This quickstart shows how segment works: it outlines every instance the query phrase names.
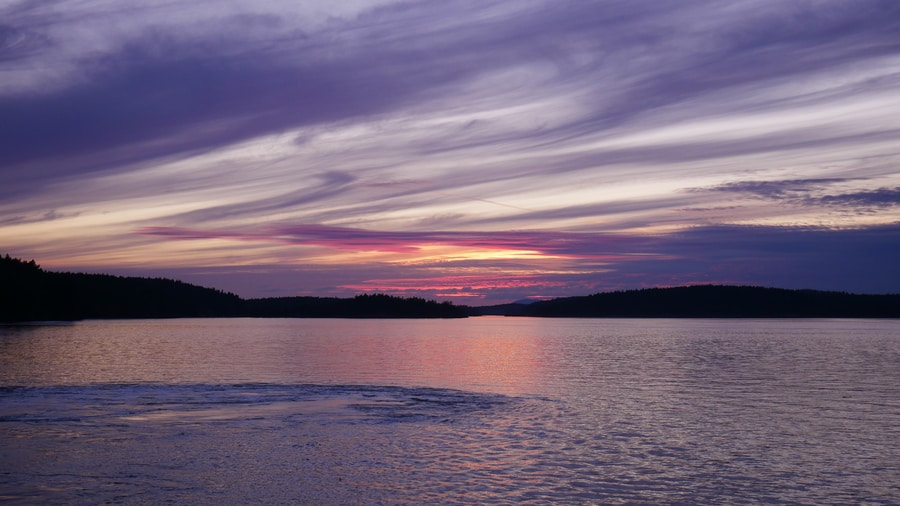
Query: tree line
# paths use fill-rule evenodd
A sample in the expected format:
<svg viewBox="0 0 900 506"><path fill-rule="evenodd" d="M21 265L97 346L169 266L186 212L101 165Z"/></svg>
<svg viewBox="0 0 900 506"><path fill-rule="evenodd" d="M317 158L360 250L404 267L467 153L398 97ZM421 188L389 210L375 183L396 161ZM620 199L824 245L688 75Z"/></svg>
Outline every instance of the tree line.
<svg viewBox="0 0 900 506"><path fill-rule="evenodd" d="M543 317L625 317L644 318L655 317L690 318L787 318L832 317L855 318L900 318L900 294L871 295L829 291L807 290L794 290L751 286L699 285L667 288L655 288L599 293L593 295L552 299L524 305L516 304L474 309L477 314L496 314Z"/></svg>
<svg viewBox="0 0 900 506"><path fill-rule="evenodd" d="M584 296L558 298L526 304L510 304L482 307L461 306L414 297L404 298L382 294L365 294L350 298L318 297L288 297L243 299L235 294L169 279L44 271L34 260L25 261L8 256L0 257L0 322L106 319L200 317L454 318L487 315L547 317L589 317L782 318L797 317L900 318L900 294L870 295L828 291L783 289L748 286L707 285L644 289L600 293Z"/></svg>
<svg viewBox="0 0 900 506"><path fill-rule="evenodd" d="M231 293L164 278L125 277L103 274L92 274L44 271L34 260L25 261L8 256L0 257L0 322L105 319L200 317L269 317L446 318L467 316L463 307L417 298L402 298L383 294L361 295L348 299L313 297L292 297L257 299L244 299Z"/></svg>

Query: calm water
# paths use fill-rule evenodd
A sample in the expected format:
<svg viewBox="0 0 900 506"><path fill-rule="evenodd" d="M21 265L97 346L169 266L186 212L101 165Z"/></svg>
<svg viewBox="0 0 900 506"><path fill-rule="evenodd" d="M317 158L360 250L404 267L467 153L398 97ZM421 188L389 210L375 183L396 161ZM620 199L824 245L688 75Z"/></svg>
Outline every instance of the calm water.
<svg viewBox="0 0 900 506"><path fill-rule="evenodd" d="M483 317L463 320L321 320L231 319L85 322L63 325L0 327L0 503L150 504L511 504L900 504L900 320L692 320L540 319Z"/></svg>

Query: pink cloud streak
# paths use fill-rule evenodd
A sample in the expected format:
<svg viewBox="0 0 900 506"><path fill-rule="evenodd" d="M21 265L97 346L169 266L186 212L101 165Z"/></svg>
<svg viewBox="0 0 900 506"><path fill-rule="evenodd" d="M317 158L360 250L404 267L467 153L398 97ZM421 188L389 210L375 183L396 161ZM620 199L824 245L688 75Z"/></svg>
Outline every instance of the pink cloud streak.
<svg viewBox="0 0 900 506"><path fill-rule="evenodd" d="M341 250L365 252L410 253L420 252L425 246L445 246L478 250L536 252L541 255L575 259L589 259L597 261L610 261L634 259L634 251L627 251L632 248L639 248L645 242L641 238L610 234L592 234L537 230L489 232L481 231L464 232L448 231L405 232L368 230L356 228L304 224L268 228L256 233L222 230L201 231L175 227L144 227L136 231L140 234L179 240L214 239L228 239L246 241L262 241L301 245L315 245Z"/></svg>
<svg viewBox="0 0 900 506"><path fill-rule="evenodd" d="M369 291L373 290L392 291L419 290L417 291L450 290L466 291L513 288L565 286L565 282L547 280L544 276L536 275L489 275L445 276L426 278L409 278L377 279L367 280L362 283L341 286L341 288Z"/></svg>

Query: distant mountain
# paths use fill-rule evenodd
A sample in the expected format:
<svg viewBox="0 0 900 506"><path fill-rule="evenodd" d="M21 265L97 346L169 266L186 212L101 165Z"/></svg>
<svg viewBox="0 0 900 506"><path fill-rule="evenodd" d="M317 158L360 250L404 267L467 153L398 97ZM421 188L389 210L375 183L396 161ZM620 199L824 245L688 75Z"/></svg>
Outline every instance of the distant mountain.
<svg viewBox="0 0 900 506"><path fill-rule="evenodd" d="M529 305L507 305L473 309L470 314L506 314L512 316L567 317L715 317L719 318L778 317L847 317L900 318L900 294L882 295L867 295L811 290L793 290L747 286L700 285L669 288L657 288L601 293L585 296L561 298L535 302Z"/></svg>
<svg viewBox="0 0 900 506"><path fill-rule="evenodd" d="M168 279L156 278L122 277L100 274L46 272L33 261L24 261L6 256L0 258L0 322L101 319L200 317L336 317L361 318L454 318L467 316L463 307L416 298L407 299L385 295L362 295L349 299L306 297L293 297L245 300L234 294Z"/></svg>

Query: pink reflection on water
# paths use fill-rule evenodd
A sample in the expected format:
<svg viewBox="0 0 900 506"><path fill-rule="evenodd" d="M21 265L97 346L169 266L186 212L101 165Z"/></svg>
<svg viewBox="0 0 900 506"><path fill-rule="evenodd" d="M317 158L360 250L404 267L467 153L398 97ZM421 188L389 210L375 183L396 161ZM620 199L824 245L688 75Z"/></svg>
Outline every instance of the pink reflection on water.
<svg viewBox="0 0 900 506"><path fill-rule="evenodd" d="M483 317L458 320L228 319L113 321L87 321L61 328L39 327L26 331L27 338L11 340L7 347L10 354L22 359L8 361L0 377L6 384L68 385L102 383L152 383L237 384L242 383L425 386L512 394L540 392L544 377L557 368L546 327L554 322L523 318Z"/></svg>
<svg viewBox="0 0 900 506"><path fill-rule="evenodd" d="M358 320L332 321L320 326L314 321L309 322L317 331L298 338L294 343L283 342L281 346L282 381L295 382L363 384L395 384L403 386L427 386L504 393L531 392L538 381L539 369L538 353L539 337L525 320L512 321L501 317L484 317L477 320L479 332L472 332L474 320Z"/></svg>

